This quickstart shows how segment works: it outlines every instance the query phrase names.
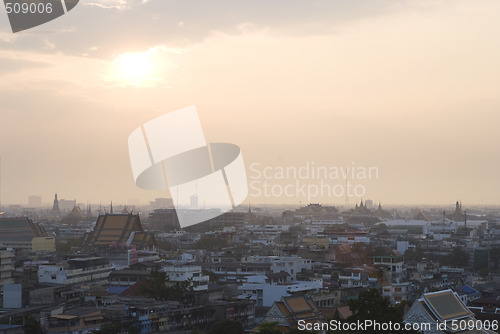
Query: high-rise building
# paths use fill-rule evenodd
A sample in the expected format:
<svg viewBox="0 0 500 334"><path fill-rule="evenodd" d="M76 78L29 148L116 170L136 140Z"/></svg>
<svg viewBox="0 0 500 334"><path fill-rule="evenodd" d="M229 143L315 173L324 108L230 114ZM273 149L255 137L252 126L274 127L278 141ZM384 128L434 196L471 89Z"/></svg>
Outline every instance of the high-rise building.
<svg viewBox="0 0 500 334"><path fill-rule="evenodd" d="M12 265L14 257L14 253L3 249L4 250L0 250L0 288L5 284L10 284L14 282L12 277L12 273L14 269L13 265Z"/></svg>
<svg viewBox="0 0 500 334"><path fill-rule="evenodd" d="M155 201L151 201L150 204L150 206L154 209L160 209L173 208L173 200L170 198L156 198Z"/></svg>
<svg viewBox="0 0 500 334"><path fill-rule="evenodd" d="M33 195L29 197L28 202L28 206L34 208L36 208L41 207L41 203L42 201L41 196Z"/></svg>
<svg viewBox="0 0 500 334"><path fill-rule="evenodd" d="M192 195L190 198L190 208L193 209L198 209L198 196L196 195Z"/></svg>

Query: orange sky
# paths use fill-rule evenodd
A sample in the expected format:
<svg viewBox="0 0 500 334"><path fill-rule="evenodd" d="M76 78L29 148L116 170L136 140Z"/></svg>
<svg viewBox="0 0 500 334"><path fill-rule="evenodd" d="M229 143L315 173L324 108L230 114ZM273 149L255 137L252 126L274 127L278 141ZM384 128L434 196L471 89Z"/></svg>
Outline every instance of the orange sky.
<svg viewBox="0 0 500 334"><path fill-rule="evenodd" d="M127 137L134 129L152 118L189 105L196 105L208 142L231 142L241 147L249 176L251 163L274 167L300 167L312 162L319 166L346 168L352 165L378 168L379 178L360 182L366 190L364 198L395 204L428 203L449 203L500 204L499 120L500 55L498 15L500 3L493 1L361 1L354 4L348 1L278 1L274 3L214 1L211 6L197 0L190 3L160 0L124 2L126 1L82 2L71 12L57 20L21 33L11 34L4 9L0 13L0 114L2 119L0 135L0 155L2 159L2 204L25 203L30 195L39 195L48 203L57 191L62 198L95 203L112 201L127 204L131 198L146 203L156 197L167 197L168 193L146 191L135 187L128 158ZM250 196L247 201L254 203L306 203L307 198L280 196ZM311 202L344 204L345 197L312 196ZM295 180L267 180L273 184L284 186ZM314 185L318 180L302 180Z"/></svg>

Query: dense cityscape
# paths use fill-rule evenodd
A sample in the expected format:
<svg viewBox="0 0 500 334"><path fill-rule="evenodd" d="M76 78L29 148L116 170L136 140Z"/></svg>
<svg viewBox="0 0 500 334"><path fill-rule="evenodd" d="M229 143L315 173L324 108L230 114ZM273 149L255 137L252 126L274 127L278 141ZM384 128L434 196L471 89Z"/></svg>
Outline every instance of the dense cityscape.
<svg viewBox="0 0 500 334"><path fill-rule="evenodd" d="M244 0L4 0L0 7L0 334L203 334L500 333L500 100L499 95L500 57L500 0L280 0L266 1Z"/></svg>
<svg viewBox="0 0 500 334"><path fill-rule="evenodd" d="M11 205L4 207L0 216L0 252L1 286L2 286L1 333L296 333L370 332L411 332L410 327L374 328L344 327L359 321L379 321L379 327L391 323L399 326L411 325L415 333L476 332L495 333L500 319L500 209L494 207L468 208L459 201L447 207L402 207L385 208L381 203L361 199L350 209L312 203L299 207L270 206L241 207L200 224L181 229L171 198L158 198L144 207L77 203L76 200L59 199L56 193L52 207L44 207L39 196L30 196L29 206Z"/></svg>

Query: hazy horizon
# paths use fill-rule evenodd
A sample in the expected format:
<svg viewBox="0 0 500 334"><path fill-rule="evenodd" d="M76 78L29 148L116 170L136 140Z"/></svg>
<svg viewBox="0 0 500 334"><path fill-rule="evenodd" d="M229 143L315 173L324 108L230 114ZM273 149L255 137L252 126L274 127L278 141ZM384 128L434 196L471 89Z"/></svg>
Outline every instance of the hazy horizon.
<svg viewBox="0 0 500 334"><path fill-rule="evenodd" d="M129 161L127 139L133 130L155 117L195 104L208 142L230 142L240 146L248 174L250 195L244 203L308 204L313 203L345 205L345 196L305 195L296 187L313 185L331 192L350 181L365 189L364 195L348 197L352 207L361 197L383 205L453 205L459 199L466 206L499 205L500 133L496 128L500 121L499 75L500 71L500 27L497 22L500 3L493 1L343 1L292 1L256 2L153 0L102 0L82 1L70 13L44 25L16 34L11 33L4 6L0 6L0 108L1 206L27 203L30 195L42 196L43 203L50 203L56 191L60 198L82 202L127 204L131 198L146 203L160 197L170 197L168 191L144 191L135 185ZM328 177L280 178L279 169L297 170L309 163L327 169ZM343 177L341 172L353 167L377 169L377 178ZM256 195L266 181L277 189L289 189L295 196ZM271 178L256 176L266 168L275 172Z"/></svg>

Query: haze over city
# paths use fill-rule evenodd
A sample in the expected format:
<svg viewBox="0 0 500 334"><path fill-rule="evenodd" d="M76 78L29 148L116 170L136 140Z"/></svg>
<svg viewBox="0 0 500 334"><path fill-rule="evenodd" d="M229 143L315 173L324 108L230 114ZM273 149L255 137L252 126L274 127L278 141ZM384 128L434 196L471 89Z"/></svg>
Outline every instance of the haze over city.
<svg viewBox="0 0 500 334"><path fill-rule="evenodd" d="M48 204L56 191L62 198L82 201L128 203L131 198L145 203L157 197L169 197L168 192L140 190L133 182L126 139L135 128L156 117L186 106L196 104L207 142L235 142L242 150L250 183L265 168L300 168L311 164L345 171L348 167L377 168L377 177L357 181L366 189L363 198L395 204L452 204L458 199L465 203L491 205L500 204L498 171L500 167L498 96L500 57L498 14L500 5L497 1L314 1L233 2L227 1L196 2L101 0L81 3L77 10L37 28L12 35L2 6L0 25L0 105L2 124L0 139L2 205L27 203L29 195L39 195ZM297 204L308 200L303 196L262 196L251 190L246 203ZM319 195L310 198L310 202L344 204L344 196ZM292 179L273 178L271 182L285 187ZM328 180L342 186L346 179ZM304 184L317 184L317 180L303 179ZM349 198L353 206L360 196Z"/></svg>

